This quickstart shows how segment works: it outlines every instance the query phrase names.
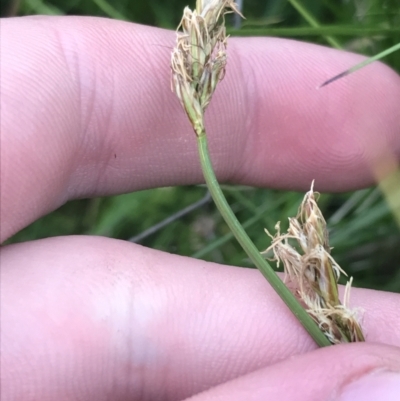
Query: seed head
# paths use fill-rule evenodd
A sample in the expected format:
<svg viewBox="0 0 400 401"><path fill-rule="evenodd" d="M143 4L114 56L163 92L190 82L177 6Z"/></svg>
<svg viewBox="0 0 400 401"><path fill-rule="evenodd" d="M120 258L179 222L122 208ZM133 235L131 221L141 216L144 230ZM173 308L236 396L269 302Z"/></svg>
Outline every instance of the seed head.
<svg viewBox="0 0 400 401"><path fill-rule="evenodd" d="M177 42L171 57L172 79L172 89L177 95L197 135L201 135L204 130L203 116L219 81L223 78L227 59L226 52L227 39L223 17L226 13L235 12L241 15L233 0L198 0L194 12L186 6L179 28L183 31L177 33Z"/></svg>
<svg viewBox="0 0 400 401"><path fill-rule="evenodd" d="M357 315L358 312L349 309L350 290L352 279L347 283L343 304L339 301L338 288L338 281L341 273L346 274L335 261L330 253L328 232L325 220L317 204L315 194L312 186L310 191L306 194L300 206L296 218L289 218L289 228L287 233L281 234L278 223L275 227L277 233L273 236L267 232L272 239L271 245L263 254L273 253L273 260L279 265L282 261L285 272L285 280L290 280L295 287L299 297L306 306L308 312L318 324L329 340L333 343L359 341L365 341Z"/></svg>

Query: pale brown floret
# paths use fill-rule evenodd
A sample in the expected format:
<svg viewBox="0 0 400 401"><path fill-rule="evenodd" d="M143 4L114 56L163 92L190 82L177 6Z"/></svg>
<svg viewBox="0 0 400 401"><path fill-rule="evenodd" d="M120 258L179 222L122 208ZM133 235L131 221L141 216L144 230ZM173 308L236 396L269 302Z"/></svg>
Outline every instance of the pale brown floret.
<svg viewBox="0 0 400 401"><path fill-rule="evenodd" d="M330 251L328 233L325 220L317 204L312 187L301 204L296 218L289 218L289 228L286 234L280 234L279 222L275 227L276 231L275 237L266 232L272 239L271 245L263 254L273 252L272 260L276 261L278 266L281 261L285 272L285 280L289 280L295 287L297 295L306 306L308 312L318 324L332 343L365 341L358 318L358 311L350 310L349 305L350 290L352 279L347 283L343 304L339 301L338 288L338 281L341 273L346 274L331 256Z"/></svg>
<svg viewBox="0 0 400 401"><path fill-rule="evenodd" d="M235 12L241 15L233 0L198 0L194 12L186 6L178 31L181 27L182 32L177 31L177 42L171 56L172 80L172 89L177 95L197 135L201 135L204 130L203 116L219 81L223 78L226 64L226 33L224 24L222 20L225 13Z"/></svg>

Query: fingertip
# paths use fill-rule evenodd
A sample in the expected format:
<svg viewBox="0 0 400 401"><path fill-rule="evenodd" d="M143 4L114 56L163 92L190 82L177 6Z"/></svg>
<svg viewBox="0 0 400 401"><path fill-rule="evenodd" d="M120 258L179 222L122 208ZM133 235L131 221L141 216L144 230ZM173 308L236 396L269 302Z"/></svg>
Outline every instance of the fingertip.
<svg viewBox="0 0 400 401"><path fill-rule="evenodd" d="M222 401L237 401L245 399L251 401L263 401L267 399L282 399L286 401L355 400L397 400L398 391L400 387L400 349L392 347L359 343L332 346L317 350L304 355L298 355L276 364L256 371L230 381L190 398L191 401L215 400ZM370 397L373 393L377 398Z"/></svg>

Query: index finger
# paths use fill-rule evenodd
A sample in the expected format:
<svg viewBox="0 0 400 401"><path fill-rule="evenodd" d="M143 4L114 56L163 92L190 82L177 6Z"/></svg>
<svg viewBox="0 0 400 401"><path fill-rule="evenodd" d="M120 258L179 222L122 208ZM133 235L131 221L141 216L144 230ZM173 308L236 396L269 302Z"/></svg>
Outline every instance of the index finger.
<svg viewBox="0 0 400 401"><path fill-rule="evenodd" d="M1 142L2 221L1 236L3 240L34 220L73 198L112 194L159 186L200 183L202 179L193 132L170 87L169 57L175 40L173 32L116 21L92 18L61 18L37 17L2 20ZM305 43L269 38L230 39L228 52L229 60L226 77L217 90L206 116L212 156L219 180L245 184L296 189L307 188L313 178L320 190L345 190L372 184L371 166L386 158L388 148L397 158L400 153L399 127L400 123L400 80L396 73L381 64L376 64L321 90L315 89L318 84L360 60L359 56Z"/></svg>

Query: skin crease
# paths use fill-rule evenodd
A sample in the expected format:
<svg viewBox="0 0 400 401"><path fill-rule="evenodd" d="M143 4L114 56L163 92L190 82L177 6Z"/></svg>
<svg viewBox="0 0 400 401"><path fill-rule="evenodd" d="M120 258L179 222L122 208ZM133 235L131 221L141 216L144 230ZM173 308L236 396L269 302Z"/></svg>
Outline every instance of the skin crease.
<svg viewBox="0 0 400 401"><path fill-rule="evenodd" d="M81 236L53 238L1 248L1 400L180 400L206 390L194 400L264 400L268 396L289 400L331 400L347 383L376 370L400 371L400 295L360 289L352 290L352 303L363 308L368 343L318 349L257 271L213 264L160 252L113 239ZM2 20L1 27L1 241L41 216L53 210L70 199L127 192L152 187L202 182L194 136L176 97L169 91L169 55L174 42L174 32L104 19L35 17ZM268 38L229 39L229 62L225 79L218 88L206 116L212 156L219 179L224 182L307 190L312 179L316 179L316 189L338 191L364 187L373 183L374 170L387 158L400 159L400 77L379 62L318 91L315 86L359 61L359 56L305 43ZM288 376L295 379L288 387Z"/></svg>

